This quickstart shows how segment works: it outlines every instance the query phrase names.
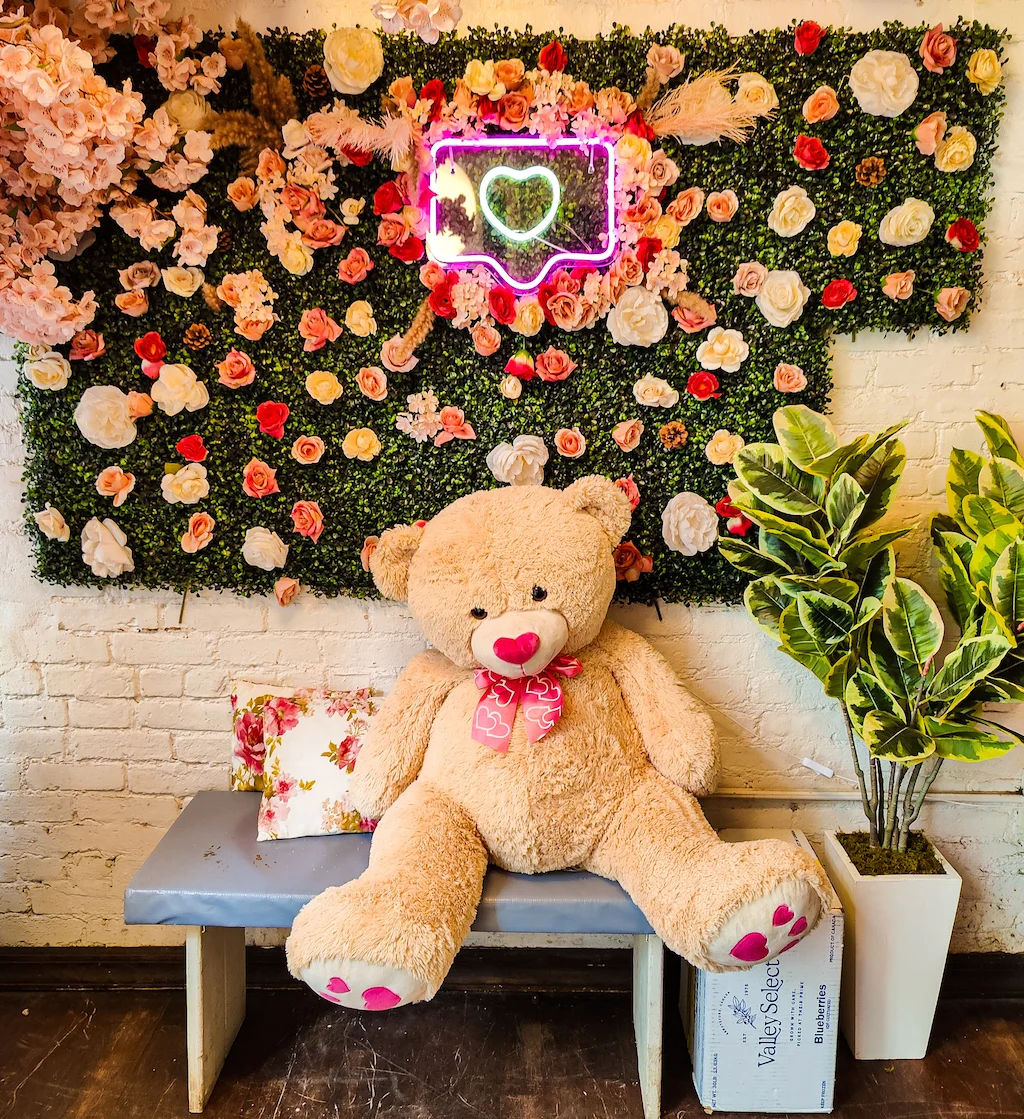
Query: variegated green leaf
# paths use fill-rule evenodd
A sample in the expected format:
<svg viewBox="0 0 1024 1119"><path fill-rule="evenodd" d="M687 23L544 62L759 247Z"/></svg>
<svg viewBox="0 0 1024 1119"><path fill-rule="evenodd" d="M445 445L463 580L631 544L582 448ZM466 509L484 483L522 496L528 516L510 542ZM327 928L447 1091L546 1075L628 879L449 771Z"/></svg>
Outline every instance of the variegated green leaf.
<svg viewBox="0 0 1024 1119"><path fill-rule="evenodd" d="M933 657L940 647L943 635L943 622L937 607L928 595L913 581L898 577L891 582L884 595L882 615L885 634L898 656L921 667Z"/></svg>
<svg viewBox="0 0 1024 1119"><path fill-rule="evenodd" d="M1000 557L1016 538L1015 533L1004 527L992 531L979 539L975 545L969 568L969 577L973 584L983 583L989 585L993 569Z"/></svg>
<svg viewBox="0 0 1024 1119"><path fill-rule="evenodd" d="M1014 439L1007 422L1004 418L996 414L980 410L976 415L976 419L984 434L986 442L993 457L1007 459L1016 463L1024 468L1024 459Z"/></svg>
<svg viewBox="0 0 1024 1119"><path fill-rule="evenodd" d="M778 445L765 443L747 444L739 451L734 461L734 467L739 478L755 496L777 511L802 516L823 512L820 503L824 488L821 480L800 472L786 457Z"/></svg>
<svg viewBox="0 0 1024 1119"><path fill-rule="evenodd" d="M792 600L792 596L785 591L773 575L750 583L745 590L743 600L748 611L762 629L774 637L779 637L779 620L783 610Z"/></svg>
<svg viewBox="0 0 1024 1119"><path fill-rule="evenodd" d="M919 667L897 656L886 636L881 619L877 619L869 626L868 653L869 663L873 674L881 680L888 691L902 702L916 696L921 684L922 673Z"/></svg>
<svg viewBox="0 0 1024 1119"><path fill-rule="evenodd" d="M968 564L974 548L968 539L958 534L940 533L935 546L940 558L938 577L950 610L961 632L967 627L978 600L963 559L962 550L957 547L955 542L957 537L967 545L966 552Z"/></svg>
<svg viewBox="0 0 1024 1119"><path fill-rule="evenodd" d="M985 461L982 456L974 452L954 447L951 453L946 482L946 489L950 515L963 527L962 516L962 503L967 494L979 494L979 479Z"/></svg>
<svg viewBox="0 0 1024 1119"><path fill-rule="evenodd" d="M815 591L806 591L798 595L796 602L799 616L804 626L820 646L829 648L848 637L854 623L854 614L852 608L840 599Z"/></svg>
<svg viewBox="0 0 1024 1119"><path fill-rule="evenodd" d="M872 535L859 537L851 544L841 551L838 558L850 569L851 573L857 573L865 569L874 556L910 532L912 528L896 529Z"/></svg>
<svg viewBox="0 0 1024 1119"><path fill-rule="evenodd" d="M759 577L768 575L785 574L793 570L790 566L777 558L733 537L719 538L718 547L720 554L733 566L747 574Z"/></svg>
<svg viewBox="0 0 1024 1119"><path fill-rule="evenodd" d="M943 721L929 716L924 719L927 734L933 739L937 756L947 759L967 762L982 761L1002 756L1016 747L1016 742L1003 740L993 733L965 723Z"/></svg>
<svg viewBox="0 0 1024 1119"><path fill-rule="evenodd" d="M841 474L833 484L826 502L826 512L831 527L838 533L841 540L845 540L863 509L866 498L863 490L854 478L848 474Z"/></svg>
<svg viewBox="0 0 1024 1119"><path fill-rule="evenodd" d="M991 498L977 495L966 495L962 505L962 514L967 526L975 538L979 538L1000 527L1005 527L1016 533L1021 533L1021 522L1005 508Z"/></svg>
<svg viewBox="0 0 1024 1119"><path fill-rule="evenodd" d="M919 764L935 752L935 742L915 727L907 725L904 720L885 711L872 711L867 714L863 722L863 738L873 757L909 765Z"/></svg>
<svg viewBox="0 0 1024 1119"><path fill-rule="evenodd" d="M927 691L928 700L940 704L950 704L996 668L1010 648L1010 644L1003 637L992 635L970 638L962 641L946 658L942 666L929 683Z"/></svg>
<svg viewBox="0 0 1024 1119"><path fill-rule="evenodd" d="M990 581L993 608L1007 623L1009 628L1015 633L1024 620L1024 540L1018 535L997 559L992 569Z"/></svg>
<svg viewBox="0 0 1024 1119"><path fill-rule="evenodd" d="M903 709L878 678L861 668L849 677L844 697L845 703L856 733L863 738L863 721L867 714L874 710L885 711L899 719L906 719Z"/></svg>
<svg viewBox="0 0 1024 1119"><path fill-rule="evenodd" d="M1024 518L1024 469L1015 462L1005 458L994 458L986 462L979 477L979 492L981 496L989 497L1006 509L1019 520Z"/></svg>
<svg viewBox="0 0 1024 1119"><path fill-rule="evenodd" d="M773 424L777 439L787 456L797 467L807 470L816 461L827 457L839 448L839 442L832 424L827 418L804 405L790 405L776 410L773 417Z"/></svg>
<svg viewBox="0 0 1024 1119"><path fill-rule="evenodd" d="M888 510L895 495L906 461L905 447L900 440L894 440L877 449L853 474L865 495L865 502L856 524L858 531L865 529L883 517Z"/></svg>
<svg viewBox="0 0 1024 1119"><path fill-rule="evenodd" d="M790 656L809 669L823 682L833 665L827 655L827 647L820 644L802 623L794 600L783 611L779 622L781 649Z"/></svg>

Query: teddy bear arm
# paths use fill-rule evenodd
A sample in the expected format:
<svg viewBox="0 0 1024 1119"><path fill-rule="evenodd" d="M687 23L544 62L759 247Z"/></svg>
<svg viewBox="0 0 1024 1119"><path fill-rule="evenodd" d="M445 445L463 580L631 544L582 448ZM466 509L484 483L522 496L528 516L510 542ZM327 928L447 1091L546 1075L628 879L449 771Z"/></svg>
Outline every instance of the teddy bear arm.
<svg viewBox="0 0 1024 1119"><path fill-rule="evenodd" d="M615 678L653 766L674 784L696 795L712 792L717 784L719 764L716 733L712 719L703 706L683 685L668 662L641 636L609 622L604 626L598 639L607 664Z"/></svg>
<svg viewBox="0 0 1024 1119"><path fill-rule="evenodd" d="M382 704L377 716L363 743L353 774L350 792L353 805L362 815L378 819L415 778L421 767L434 721L447 696L466 674L440 653L432 650L417 655L409 663Z"/></svg>

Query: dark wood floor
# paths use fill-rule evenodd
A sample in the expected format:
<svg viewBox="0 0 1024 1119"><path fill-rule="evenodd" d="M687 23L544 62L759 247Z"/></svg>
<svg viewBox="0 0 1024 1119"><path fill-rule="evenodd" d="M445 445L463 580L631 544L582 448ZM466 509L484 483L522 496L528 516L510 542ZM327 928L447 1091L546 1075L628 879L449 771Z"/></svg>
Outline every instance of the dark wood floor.
<svg viewBox="0 0 1024 1119"><path fill-rule="evenodd" d="M431 1003L384 1015L345 1013L313 998L306 990L250 990L248 1016L205 1113L208 1119L627 1119L642 1115L628 997L625 993L560 994L443 992ZM184 1006L182 991L120 991L0 992L0 1118L9 1119L180 1119L186 1117ZM834 1114L846 1119L1017 1119L1024 1117L1024 1000L956 999L941 1003L930 1055L923 1062L854 1062L842 1042ZM704 1115L694 1095L678 1017L672 1015L666 1031L665 1115L694 1119Z"/></svg>

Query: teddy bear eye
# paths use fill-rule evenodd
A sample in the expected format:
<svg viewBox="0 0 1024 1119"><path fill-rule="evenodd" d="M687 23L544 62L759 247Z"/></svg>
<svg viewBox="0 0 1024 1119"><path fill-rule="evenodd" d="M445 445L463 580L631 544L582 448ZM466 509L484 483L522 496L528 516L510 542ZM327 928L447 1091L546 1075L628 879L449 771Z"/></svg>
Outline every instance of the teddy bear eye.
<svg viewBox="0 0 1024 1119"><path fill-rule="evenodd" d="M487 610L478 606L472 608L470 612L472 617L478 620L481 620L487 617Z"/></svg>
<svg viewBox="0 0 1024 1119"><path fill-rule="evenodd" d="M548 594L547 590L538 585L533 587L531 594L534 601L539 602L544 600L547 598Z"/></svg>

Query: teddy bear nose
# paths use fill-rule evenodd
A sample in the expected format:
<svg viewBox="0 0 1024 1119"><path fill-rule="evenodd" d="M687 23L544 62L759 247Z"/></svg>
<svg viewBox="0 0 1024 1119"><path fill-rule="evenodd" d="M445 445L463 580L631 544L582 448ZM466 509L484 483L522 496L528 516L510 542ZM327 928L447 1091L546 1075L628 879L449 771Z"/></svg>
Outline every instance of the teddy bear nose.
<svg viewBox="0 0 1024 1119"><path fill-rule="evenodd" d="M494 654L501 660L513 665L522 665L529 661L537 652L540 646L540 636L533 632L526 632L515 638L503 637L496 640L493 646Z"/></svg>

